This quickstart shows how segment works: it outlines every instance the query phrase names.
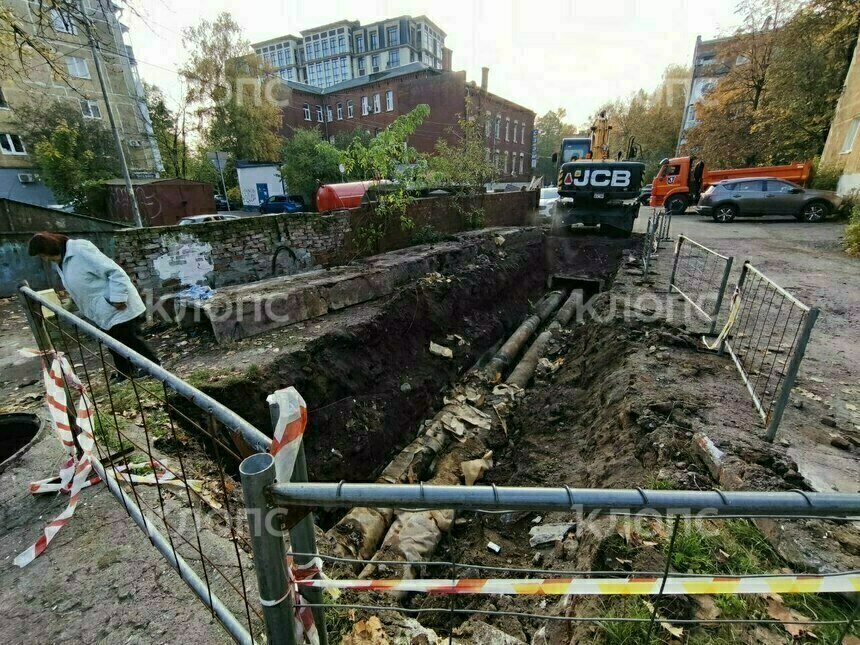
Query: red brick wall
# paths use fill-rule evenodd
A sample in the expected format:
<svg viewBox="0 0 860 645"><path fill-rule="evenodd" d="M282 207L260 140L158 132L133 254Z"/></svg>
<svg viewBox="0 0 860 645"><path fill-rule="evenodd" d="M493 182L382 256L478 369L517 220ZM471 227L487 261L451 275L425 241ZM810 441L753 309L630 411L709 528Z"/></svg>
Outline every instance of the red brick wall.
<svg viewBox="0 0 860 645"><path fill-rule="evenodd" d="M481 90L466 80L465 72L436 73L429 71L423 71L360 86L346 91L323 95L293 89L287 106L283 110L283 135L289 137L295 128L317 127L326 138L363 127L373 133L386 127L399 116L407 113L420 104L430 105L430 115L410 139L410 143L421 152L432 152L439 138L453 139L447 132L450 127L456 128L458 117L464 114L467 95L471 97L476 113L482 118L488 109L494 117L501 113L502 125L499 140L495 142L492 127L487 147L518 156L521 151L524 155L523 175L515 174L502 177L501 181L525 181L531 177L531 141L535 113L511 102ZM504 141L504 125L506 117L510 119L512 129L515 120L526 127L525 142ZM367 96L372 108L373 96L379 93L382 111L362 116L361 111L361 97ZM316 105L322 105L324 118L326 105L331 105L334 121L321 123L317 122ZM394 110L386 111L385 95L389 90L394 92ZM304 102L310 105L312 121L305 121L303 111ZM354 102L354 119L347 118L347 100ZM343 120L337 120L337 102L343 104Z"/></svg>

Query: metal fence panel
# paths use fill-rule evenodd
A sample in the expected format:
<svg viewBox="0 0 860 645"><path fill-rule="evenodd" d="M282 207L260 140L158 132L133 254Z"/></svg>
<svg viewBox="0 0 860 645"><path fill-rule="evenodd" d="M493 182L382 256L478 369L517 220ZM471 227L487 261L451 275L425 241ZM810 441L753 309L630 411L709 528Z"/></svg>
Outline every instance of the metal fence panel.
<svg viewBox="0 0 860 645"><path fill-rule="evenodd" d="M701 315L711 323L709 333L713 335L716 329L720 310L723 302L734 258L722 255L684 235L679 235L675 247L672 270L669 282L669 292L678 292Z"/></svg>
<svg viewBox="0 0 860 645"><path fill-rule="evenodd" d="M734 324L723 346L730 354L753 400L755 406L767 428L767 439L772 442L778 429L813 328L819 313L819 309L808 307L767 277L747 261L743 266L736 292L738 310Z"/></svg>
<svg viewBox="0 0 860 645"><path fill-rule="evenodd" d="M68 358L92 401L93 432L98 460L94 468L130 516L179 575L237 642L251 643L264 627L253 575L249 575L251 549L239 488L233 476L244 456L268 449L271 440L235 413L166 370L119 343L99 329L41 297L25 285L18 290L39 348L45 358L62 354ZM136 368L129 374L120 374L110 358L111 352L127 359ZM74 412L69 408L69 425L76 431Z"/></svg>

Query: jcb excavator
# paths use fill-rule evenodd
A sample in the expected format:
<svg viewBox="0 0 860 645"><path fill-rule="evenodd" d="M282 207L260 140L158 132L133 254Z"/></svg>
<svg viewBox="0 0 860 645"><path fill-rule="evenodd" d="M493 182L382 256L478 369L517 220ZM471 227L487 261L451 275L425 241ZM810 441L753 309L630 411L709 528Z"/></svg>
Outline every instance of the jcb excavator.
<svg viewBox="0 0 860 645"><path fill-rule="evenodd" d="M600 226L602 232L608 235L629 237L640 206L638 199L645 165L631 160L637 155L638 147L632 138L628 143L626 160L622 160L622 153L618 151L616 159L611 159L610 142L611 126L605 112L601 112L592 126L590 136L563 139L560 153L554 153L552 159L554 163L560 163L557 183L559 196L552 218L553 231L561 231L576 223L591 226Z"/></svg>

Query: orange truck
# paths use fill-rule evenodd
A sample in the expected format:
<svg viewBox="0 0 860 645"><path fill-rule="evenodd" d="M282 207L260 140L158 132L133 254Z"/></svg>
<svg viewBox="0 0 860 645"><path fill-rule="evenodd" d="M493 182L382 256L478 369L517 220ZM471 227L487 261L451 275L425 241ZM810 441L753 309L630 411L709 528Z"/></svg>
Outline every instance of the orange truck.
<svg viewBox="0 0 860 645"><path fill-rule="evenodd" d="M668 211L675 213L683 213L688 207L697 203L701 194L710 186L723 180L766 177L784 179L805 187L812 175L812 162L794 163L782 166L759 167L738 169L714 170L706 170L704 161L693 157L681 157L664 160L653 182L649 206L654 207L664 207Z"/></svg>

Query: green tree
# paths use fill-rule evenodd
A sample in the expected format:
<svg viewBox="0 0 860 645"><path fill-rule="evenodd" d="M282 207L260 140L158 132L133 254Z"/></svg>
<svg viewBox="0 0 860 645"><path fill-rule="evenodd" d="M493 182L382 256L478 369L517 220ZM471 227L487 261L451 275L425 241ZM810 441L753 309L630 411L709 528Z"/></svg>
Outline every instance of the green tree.
<svg viewBox="0 0 860 645"><path fill-rule="evenodd" d="M378 251L380 242L385 236L393 222L398 221L401 230L411 230L415 224L407 215L407 207L414 199L410 190L416 187L421 177L426 176L426 159L408 144L408 139L430 114L430 108L425 104L420 104L407 114L400 116L382 131L367 145L356 139L341 156L348 175L368 180L392 179L392 184L386 186L378 192L376 200L372 207L372 219L363 225L356 238L366 251Z"/></svg>
<svg viewBox="0 0 860 645"><path fill-rule="evenodd" d="M446 132L449 138L454 140L453 145L443 138L436 142L434 155L428 158L428 183L459 187L472 194L483 189L484 184L492 180L496 173L496 169L492 162L487 159L486 150L485 121L472 114L471 100L467 98L466 109L467 118L459 114L456 126L447 128Z"/></svg>
<svg viewBox="0 0 860 645"><path fill-rule="evenodd" d="M346 151L354 141L359 141L365 146L369 145L373 137L370 131L365 128L356 128L355 130L344 132L340 132L334 136L334 146L339 150Z"/></svg>
<svg viewBox="0 0 860 645"><path fill-rule="evenodd" d="M285 141L281 153L282 166L281 174L289 193L294 195L299 194L303 196L306 204L310 204L318 183L340 182L339 165L341 154L333 145L322 139L318 129L296 129L291 138Z"/></svg>
<svg viewBox="0 0 860 645"><path fill-rule="evenodd" d="M239 26L228 12L223 12L212 22L203 19L197 26L188 28L183 32L183 41L189 53L187 63L179 70L187 84L186 98L200 119L199 128L205 147L229 152L234 159L265 161L277 159L282 141L278 133L281 123L281 114L277 103L282 98L280 81L253 53Z"/></svg>
<svg viewBox="0 0 860 645"><path fill-rule="evenodd" d="M553 153L559 152L562 138L576 136L578 128L565 122L566 111L563 107L556 110L551 110L536 119L535 126L539 133L538 137L537 152L538 158L535 172L537 176L542 176L545 184L555 184L557 177L557 166L551 160Z"/></svg>
<svg viewBox="0 0 860 645"><path fill-rule="evenodd" d="M158 87L145 83L146 102L155 138L164 163L166 172L175 177L182 178L187 178L188 168L188 148L186 140L186 116L184 106L176 113L167 107L163 93Z"/></svg>

